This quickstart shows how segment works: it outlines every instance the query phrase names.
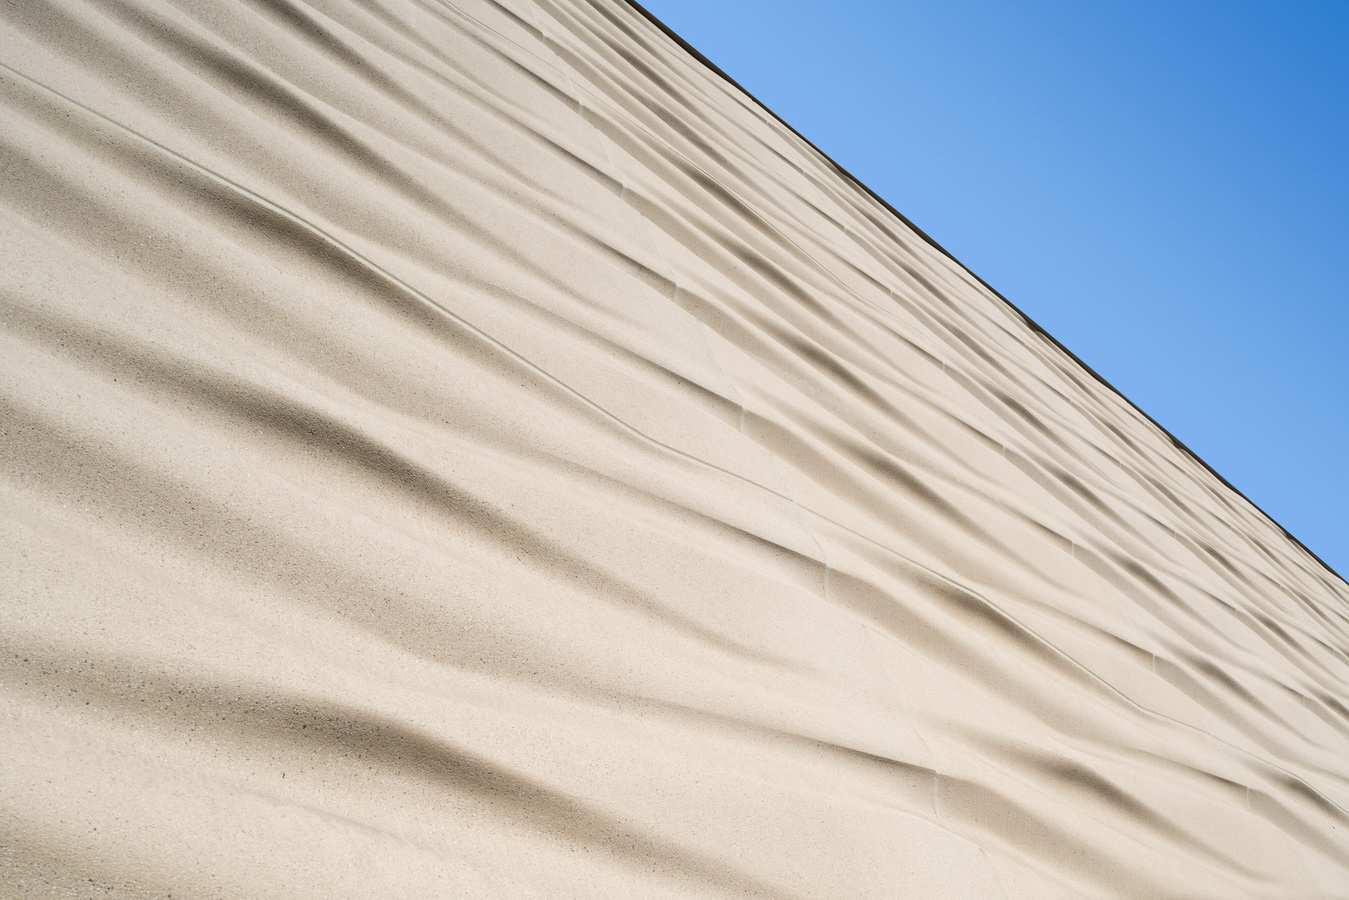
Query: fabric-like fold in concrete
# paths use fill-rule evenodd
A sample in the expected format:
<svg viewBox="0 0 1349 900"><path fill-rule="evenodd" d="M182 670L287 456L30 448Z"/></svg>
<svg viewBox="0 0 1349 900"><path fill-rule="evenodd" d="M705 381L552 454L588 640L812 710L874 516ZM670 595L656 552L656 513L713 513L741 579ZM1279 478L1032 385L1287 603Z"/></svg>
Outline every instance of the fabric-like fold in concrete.
<svg viewBox="0 0 1349 900"><path fill-rule="evenodd" d="M32 0L4 5L0 64L0 894L8 897L341 898L409 897L1200 898L1349 897L1349 588L1015 311L636 10L616 0Z"/></svg>

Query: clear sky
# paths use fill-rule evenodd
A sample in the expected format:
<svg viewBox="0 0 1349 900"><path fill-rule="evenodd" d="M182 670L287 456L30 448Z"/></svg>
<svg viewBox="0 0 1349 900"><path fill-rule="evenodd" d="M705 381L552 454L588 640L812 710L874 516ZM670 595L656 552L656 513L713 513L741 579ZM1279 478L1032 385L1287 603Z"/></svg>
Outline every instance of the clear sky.
<svg viewBox="0 0 1349 900"><path fill-rule="evenodd" d="M1043 326L1342 574L1349 574L1349 191L1349 2L1278 2L971 0L643 0L643 5Z"/></svg>

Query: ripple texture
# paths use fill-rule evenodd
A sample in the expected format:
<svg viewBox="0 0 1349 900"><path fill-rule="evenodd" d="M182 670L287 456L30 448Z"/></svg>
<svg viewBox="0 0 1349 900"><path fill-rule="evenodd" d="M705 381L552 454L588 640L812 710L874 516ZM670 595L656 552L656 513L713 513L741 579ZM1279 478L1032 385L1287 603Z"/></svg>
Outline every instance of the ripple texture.
<svg viewBox="0 0 1349 900"><path fill-rule="evenodd" d="M616 0L31 0L0 10L0 891L5 897L512 898L1284 898L1349 896L1349 588L1334 573L989 288L637 9Z"/></svg>

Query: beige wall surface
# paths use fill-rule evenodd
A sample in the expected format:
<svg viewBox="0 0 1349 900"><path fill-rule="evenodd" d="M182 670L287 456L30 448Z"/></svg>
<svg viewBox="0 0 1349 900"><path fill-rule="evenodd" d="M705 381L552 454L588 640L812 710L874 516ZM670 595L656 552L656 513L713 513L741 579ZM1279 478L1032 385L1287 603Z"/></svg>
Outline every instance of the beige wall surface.
<svg viewBox="0 0 1349 900"><path fill-rule="evenodd" d="M760 107L619 0L31 0L0 9L0 897L188 898L955 898L1349 897L1349 588L1143 416Z"/></svg>

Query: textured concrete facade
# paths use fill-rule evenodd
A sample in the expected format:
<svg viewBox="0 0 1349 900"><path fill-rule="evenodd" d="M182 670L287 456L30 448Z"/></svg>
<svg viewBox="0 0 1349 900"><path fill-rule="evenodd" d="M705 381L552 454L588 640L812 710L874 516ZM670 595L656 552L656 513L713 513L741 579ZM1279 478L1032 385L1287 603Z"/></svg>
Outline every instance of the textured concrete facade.
<svg viewBox="0 0 1349 900"><path fill-rule="evenodd" d="M798 898L1347 897L1349 884L1349 587L1007 303L636 9L616 0L255 0L37 0L6 6L0 33L0 514L0 895L7 897L793 897Z"/></svg>

